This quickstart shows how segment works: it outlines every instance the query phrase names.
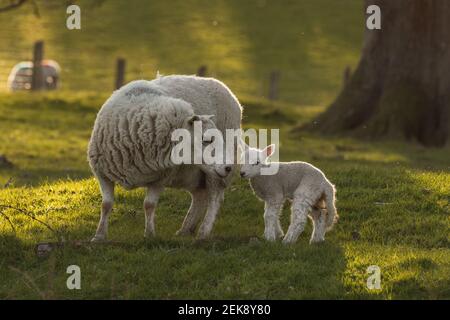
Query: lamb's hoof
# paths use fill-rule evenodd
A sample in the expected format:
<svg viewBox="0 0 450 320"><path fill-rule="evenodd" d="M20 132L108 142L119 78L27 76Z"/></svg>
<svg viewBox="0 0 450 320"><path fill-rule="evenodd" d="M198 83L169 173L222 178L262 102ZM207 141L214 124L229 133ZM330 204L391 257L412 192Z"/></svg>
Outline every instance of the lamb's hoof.
<svg viewBox="0 0 450 320"><path fill-rule="evenodd" d="M179 230L174 234L177 236L192 236L194 233L194 231L181 229Z"/></svg>
<svg viewBox="0 0 450 320"><path fill-rule="evenodd" d="M309 243L311 244L309 245L319 244L324 242L326 240L324 239L311 239Z"/></svg>
<svg viewBox="0 0 450 320"><path fill-rule="evenodd" d="M209 234L199 233L196 238L196 240L201 242L204 241L208 240L209 238Z"/></svg>
<svg viewBox="0 0 450 320"><path fill-rule="evenodd" d="M283 240L282 241L283 244L286 245L290 245L295 243L296 242L295 240L285 236Z"/></svg>
<svg viewBox="0 0 450 320"><path fill-rule="evenodd" d="M91 240L92 243L98 243L105 242L106 240L106 236L99 235L95 235Z"/></svg>
<svg viewBox="0 0 450 320"><path fill-rule="evenodd" d="M210 238L211 232L212 230L208 228L206 228L202 225L201 225L197 233L196 239L199 240L206 240Z"/></svg>

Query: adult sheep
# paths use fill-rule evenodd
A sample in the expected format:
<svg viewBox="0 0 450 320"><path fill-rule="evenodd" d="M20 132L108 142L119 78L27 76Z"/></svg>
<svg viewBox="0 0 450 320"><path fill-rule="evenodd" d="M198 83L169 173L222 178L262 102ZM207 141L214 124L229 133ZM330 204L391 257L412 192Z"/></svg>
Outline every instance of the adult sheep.
<svg viewBox="0 0 450 320"><path fill-rule="evenodd" d="M127 189L142 187L147 188L144 201L145 223L145 237L152 237L155 233L154 218L159 196L165 187L184 189L190 192L192 199L190 208L177 235L193 235L206 209L206 214L196 236L201 240L209 236L223 200L225 188L230 184L232 173L236 166L232 164L215 165L195 164L185 164L177 165L172 162L170 154L175 142L171 141L171 133L177 128L182 128L192 131L194 121L202 121L203 129L216 128L220 130L225 138L225 129L241 129L242 109L237 99L225 85L217 79L175 75L160 77L151 81L140 80L132 82L115 91L99 110L88 147L88 160L91 168L99 183L102 195L101 217L93 241L101 241L106 239L109 216L112 210L114 199L114 187L116 183Z"/></svg>

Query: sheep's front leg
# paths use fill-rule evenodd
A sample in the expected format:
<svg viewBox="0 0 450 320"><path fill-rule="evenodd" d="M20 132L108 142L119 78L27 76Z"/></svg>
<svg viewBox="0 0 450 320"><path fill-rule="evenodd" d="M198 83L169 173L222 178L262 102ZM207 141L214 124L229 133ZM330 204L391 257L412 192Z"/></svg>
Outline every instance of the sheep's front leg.
<svg viewBox="0 0 450 320"><path fill-rule="evenodd" d="M274 241L279 238L283 237L283 231L280 224L279 218L279 214L283 204L283 201L276 201L274 202L265 202L265 208L264 217L265 227L264 236L266 240L270 241Z"/></svg>
<svg viewBox="0 0 450 320"><path fill-rule="evenodd" d="M100 220L96 232L95 236L90 240L93 242L97 242L106 240L108 228L108 219L113 207L114 197L114 183L107 179L102 177L97 177L99 184L102 196L102 200L101 213Z"/></svg>
<svg viewBox="0 0 450 320"><path fill-rule="evenodd" d="M191 194L192 198L191 205L187 214L183 222L182 227L178 230L176 234L181 236L186 235L193 235L203 213L205 212L208 201L207 200L207 193L205 189L200 189L192 192Z"/></svg>
<svg viewBox="0 0 450 320"><path fill-rule="evenodd" d="M208 205L206 214L204 219L199 229L197 237L199 239L206 239L210 234L219 211L222 202L224 197L224 188L214 187L209 190L208 195Z"/></svg>
<svg viewBox="0 0 450 320"><path fill-rule="evenodd" d="M296 242L299 236L303 231L307 221L308 213L311 211L312 207L311 203L314 203L307 198L300 197L302 198L294 198L292 205L291 220L289 228L283 240L283 244L288 244Z"/></svg>
<svg viewBox="0 0 450 320"><path fill-rule="evenodd" d="M156 207L161 193L163 191L163 187L157 186L149 186L147 189L146 196L144 200L145 224L145 228L144 237L149 238L155 236L155 226L154 222L155 214Z"/></svg>
<svg viewBox="0 0 450 320"><path fill-rule="evenodd" d="M314 208L311 214L311 215L313 222L313 232L311 236L310 243L316 243L321 242L325 240L326 222L326 217L327 213L326 209L316 208Z"/></svg>

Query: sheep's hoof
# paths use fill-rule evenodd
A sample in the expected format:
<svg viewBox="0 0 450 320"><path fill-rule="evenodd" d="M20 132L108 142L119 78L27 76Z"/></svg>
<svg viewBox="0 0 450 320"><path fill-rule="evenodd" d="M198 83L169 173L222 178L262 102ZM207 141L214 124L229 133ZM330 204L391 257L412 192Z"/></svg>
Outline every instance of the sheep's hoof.
<svg viewBox="0 0 450 320"><path fill-rule="evenodd" d="M96 243L105 242L106 240L106 236L102 235L95 235L91 240L91 242Z"/></svg>
<svg viewBox="0 0 450 320"><path fill-rule="evenodd" d="M271 233L265 233L264 236L264 238L267 240L265 241L274 242L277 240L277 236L275 234Z"/></svg>
<svg viewBox="0 0 450 320"><path fill-rule="evenodd" d="M150 232L146 232L144 233L144 237L147 241L148 240L155 238L156 234L155 236L155 233Z"/></svg>

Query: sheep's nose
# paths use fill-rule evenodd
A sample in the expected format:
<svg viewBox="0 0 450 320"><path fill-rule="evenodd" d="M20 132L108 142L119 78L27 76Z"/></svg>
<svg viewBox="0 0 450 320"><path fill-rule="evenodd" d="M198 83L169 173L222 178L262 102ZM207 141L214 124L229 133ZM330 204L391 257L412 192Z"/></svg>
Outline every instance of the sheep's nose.
<svg viewBox="0 0 450 320"><path fill-rule="evenodd" d="M231 166L227 166L226 168L225 166L225 170L227 173L231 172L232 168Z"/></svg>

